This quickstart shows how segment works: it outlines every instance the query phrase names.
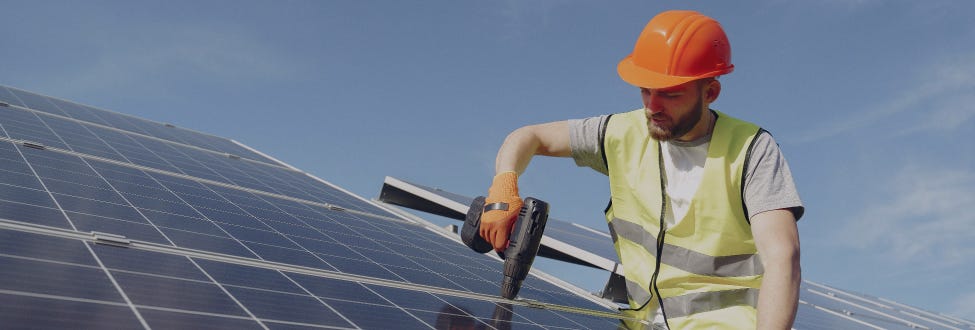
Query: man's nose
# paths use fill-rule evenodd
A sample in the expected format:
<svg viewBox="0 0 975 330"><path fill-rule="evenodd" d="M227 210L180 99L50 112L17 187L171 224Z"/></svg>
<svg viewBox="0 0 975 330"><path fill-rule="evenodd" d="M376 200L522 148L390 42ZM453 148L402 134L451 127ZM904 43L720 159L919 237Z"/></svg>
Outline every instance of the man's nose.
<svg viewBox="0 0 975 330"><path fill-rule="evenodd" d="M659 94L644 90L642 94L642 98L644 107L651 113L658 113L663 111L660 100Z"/></svg>

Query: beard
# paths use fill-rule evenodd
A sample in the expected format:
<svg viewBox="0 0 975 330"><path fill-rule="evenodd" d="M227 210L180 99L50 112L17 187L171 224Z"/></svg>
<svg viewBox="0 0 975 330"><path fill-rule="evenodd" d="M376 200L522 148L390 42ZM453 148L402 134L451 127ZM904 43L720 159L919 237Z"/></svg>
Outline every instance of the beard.
<svg viewBox="0 0 975 330"><path fill-rule="evenodd" d="M659 141L667 141L681 137L690 131L701 120L703 113L703 96L699 96L697 101L692 108L692 110L683 117L677 118L670 118L672 122L669 127L657 125L648 115L648 120L647 124L651 137Z"/></svg>

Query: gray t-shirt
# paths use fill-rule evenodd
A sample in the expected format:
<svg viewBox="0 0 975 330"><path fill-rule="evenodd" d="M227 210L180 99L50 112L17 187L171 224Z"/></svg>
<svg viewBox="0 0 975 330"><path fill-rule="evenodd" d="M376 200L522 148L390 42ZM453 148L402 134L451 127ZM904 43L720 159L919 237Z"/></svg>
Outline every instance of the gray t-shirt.
<svg viewBox="0 0 975 330"><path fill-rule="evenodd" d="M756 139L752 148L744 183L744 200L750 218L759 213L779 209L791 209L797 221L805 212L788 165L777 144L769 133L763 131ZM602 116L569 120L570 136L570 145L572 156L578 166L591 168L606 175L608 170L604 161L601 142L609 115ZM669 148L688 148L697 146L710 140L710 134L699 141L681 142L675 141L670 143Z"/></svg>

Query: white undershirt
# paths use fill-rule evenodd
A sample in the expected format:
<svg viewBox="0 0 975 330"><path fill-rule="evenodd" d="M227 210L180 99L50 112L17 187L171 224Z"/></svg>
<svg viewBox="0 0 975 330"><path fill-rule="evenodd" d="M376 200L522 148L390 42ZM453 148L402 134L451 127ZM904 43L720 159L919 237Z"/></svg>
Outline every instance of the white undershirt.
<svg viewBox="0 0 975 330"><path fill-rule="evenodd" d="M703 175L710 138L710 136L706 136L697 140L689 142L673 141L661 142L666 184L666 191L668 198L667 205L668 209L664 216L668 228L674 227L687 213L690 207L691 201L700 185Z"/></svg>

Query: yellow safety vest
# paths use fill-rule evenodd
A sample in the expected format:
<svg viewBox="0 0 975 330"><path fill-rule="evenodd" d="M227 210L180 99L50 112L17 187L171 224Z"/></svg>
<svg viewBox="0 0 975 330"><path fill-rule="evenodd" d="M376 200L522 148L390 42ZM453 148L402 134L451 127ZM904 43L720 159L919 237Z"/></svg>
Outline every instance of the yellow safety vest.
<svg viewBox="0 0 975 330"><path fill-rule="evenodd" d="M738 329L755 328L758 291L764 270L759 259L742 199L742 175L749 146L759 131L759 127L719 112L710 143L701 183L694 196L686 216L672 228L666 228L663 218L666 203L660 143L649 136L644 109L610 116L603 142L611 188L611 203L606 213L616 250L622 263L630 305L645 317L661 305L664 316L670 329Z"/></svg>

